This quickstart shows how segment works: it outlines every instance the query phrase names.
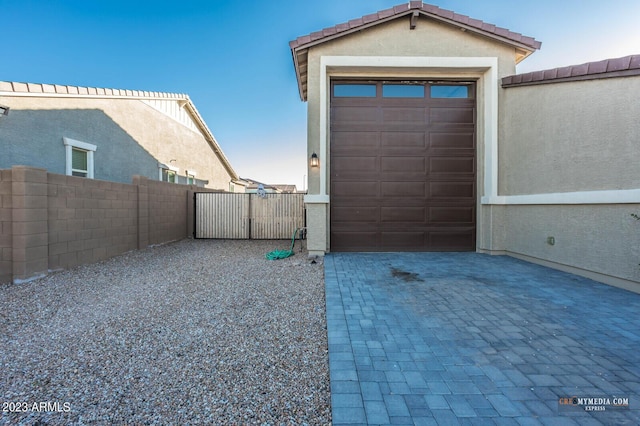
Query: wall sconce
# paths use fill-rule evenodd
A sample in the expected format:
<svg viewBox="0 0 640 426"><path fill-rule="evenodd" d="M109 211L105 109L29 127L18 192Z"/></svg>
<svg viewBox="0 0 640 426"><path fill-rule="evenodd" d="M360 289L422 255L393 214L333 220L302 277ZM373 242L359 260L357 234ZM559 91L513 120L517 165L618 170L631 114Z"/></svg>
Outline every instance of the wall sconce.
<svg viewBox="0 0 640 426"><path fill-rule="evenodd" d="M9 113L10 107L2 105L0 105L0 116L7 116Z"/></svg>
<svg viewBox="0 0 640 426"><path fill-rule="evenodd" d="M319 166L319 160L318 156L315 152L311 154L310 161L310 166L314 168Z"/></svg>

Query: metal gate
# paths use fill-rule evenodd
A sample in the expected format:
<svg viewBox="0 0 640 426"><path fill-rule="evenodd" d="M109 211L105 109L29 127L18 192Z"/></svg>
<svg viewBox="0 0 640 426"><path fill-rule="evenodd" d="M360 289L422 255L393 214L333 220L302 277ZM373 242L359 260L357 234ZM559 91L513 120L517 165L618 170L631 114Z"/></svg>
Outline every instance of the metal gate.
<svg viewBox="0 0 640 426"><path fill-rule="evenodd" d="M195 221L194 238L229 239L290 239L296 229L304 227L305 219L303 194L267 194L263 195L235 193L195 193Z"/></svg>

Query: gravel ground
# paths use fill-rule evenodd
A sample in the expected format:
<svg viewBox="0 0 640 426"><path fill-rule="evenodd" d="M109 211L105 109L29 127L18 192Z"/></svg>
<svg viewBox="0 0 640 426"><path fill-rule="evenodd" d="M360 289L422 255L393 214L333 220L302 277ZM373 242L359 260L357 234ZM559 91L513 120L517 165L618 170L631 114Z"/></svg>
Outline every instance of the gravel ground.
<svg viewBox="0 0 640 426"><path fill-rule="evenodd" d="M296 255L285 260L267 261L263 255L271 250L289 248L289 241L185 240L139 251L135 251L97 264L83 266L24 284L0 285L0 381L1 423L8 424L311 424L330 424L331 416L323 273L322 263L310 263L306 252L299 252L296 242Z"/></svg>

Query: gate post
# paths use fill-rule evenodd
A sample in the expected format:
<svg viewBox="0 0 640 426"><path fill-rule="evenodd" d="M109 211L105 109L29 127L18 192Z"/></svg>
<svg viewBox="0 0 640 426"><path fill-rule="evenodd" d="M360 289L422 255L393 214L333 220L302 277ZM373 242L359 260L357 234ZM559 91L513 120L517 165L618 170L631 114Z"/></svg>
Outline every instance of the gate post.
<svg viewBox="0 0 640 426"><path fill-rule="evenodd" d="M187 238L195 238L195 213L196 193L191 188L187 192L186 207L187 211L186 224L186 234Z"/></svg>

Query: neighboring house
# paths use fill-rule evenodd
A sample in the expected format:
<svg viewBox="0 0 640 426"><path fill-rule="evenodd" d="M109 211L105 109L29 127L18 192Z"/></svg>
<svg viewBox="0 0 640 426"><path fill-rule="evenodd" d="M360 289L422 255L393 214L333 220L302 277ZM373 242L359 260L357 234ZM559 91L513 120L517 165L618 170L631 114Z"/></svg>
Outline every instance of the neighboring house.
<svg viewBox="0 0 640 426"><path fill-rule="evenodd" d="M298 193L298 191L296 185L286 184L274 184L273 186L277 189L279 193L283 193L287 194Z"/></svg>
<svg viewBox="0 0 640 426"><path fill-rule="evenodd" d="M43 168L50 172L124 183L130 183L135 174L152 179L233 192L238 177L210 130L187 95L179 94L27 83L0 82L0 104L7 108L6 115L0 115L0 170L22 165Z"/></svg>
<svg viewBox="0 0 640 426"><path fill-rule="evenodd" d="M306 198L309 255L321 255L329 251L471 251L512 256L585 275L618 286L640 291L640 230L629 213L640 212L640 91L640 55L523 75L515 75L516 65L542 46L536 39L424 3L413 1L301 37L290 43L301 99L308 102L308 194Z"/></svg>
<svg viewBox="0 0 640 426"><path fill-rule="evenodd" d="M284 184L280 184L272 185L250 179L246 178L241 178L240 180L245 183L245 193L257 193L259 189L264 190L264 193L298 193L297 189L295 185Z"/></svg>

